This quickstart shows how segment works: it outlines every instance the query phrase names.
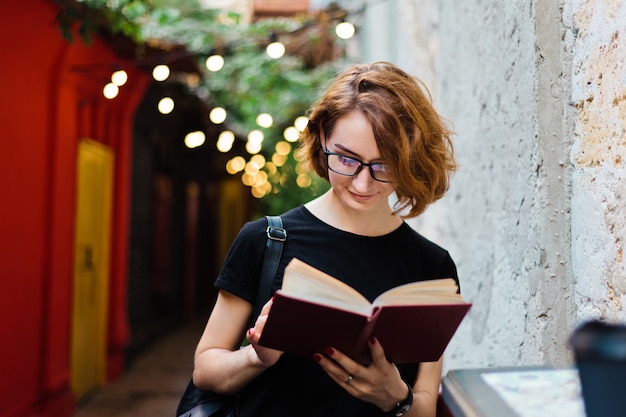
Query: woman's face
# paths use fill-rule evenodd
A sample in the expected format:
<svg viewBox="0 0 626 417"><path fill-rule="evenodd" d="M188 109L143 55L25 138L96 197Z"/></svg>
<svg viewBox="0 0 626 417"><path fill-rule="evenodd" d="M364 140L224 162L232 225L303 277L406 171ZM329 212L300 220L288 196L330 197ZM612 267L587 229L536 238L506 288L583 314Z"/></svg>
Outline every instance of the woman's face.
<svg viewBox="0 0 626 417"><path fill-rule="evenodd" d="M328 174L330 183L341 202L348 209L359 211L390 211L388 198L394 190L393 184L388 182L380 182L371 177L369 167L363 166L356 176L348 176L339 174L329 169ZM325 141L326 150L335 153L367 163L382 162L371 125L365 116L359 110L349 113L337 120L332 133Z"/></svg>

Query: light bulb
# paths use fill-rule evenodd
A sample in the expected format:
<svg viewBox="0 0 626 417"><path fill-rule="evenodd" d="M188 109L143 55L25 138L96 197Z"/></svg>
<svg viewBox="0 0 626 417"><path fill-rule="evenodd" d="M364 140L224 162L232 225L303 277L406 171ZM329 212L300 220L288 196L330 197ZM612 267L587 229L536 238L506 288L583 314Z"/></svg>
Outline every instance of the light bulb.
<svg viewBox="0 0 626 417"><path fill-rule="evenodd" d="M309 119L305 116L300 116L296 118L294 122L294 126L301 132L307 127Z"/></svg>
<svg viewBox="0 0 626 417"><path fill-rule="evenodd" d="M152 74L154 79L157 81L164 81L168 78L170 74L170 70L168 66L163 64L154 67Z"/></svg>
<svg viewBox="0 0 626 417"><path fill-rule="evenodd" d="M298 140L300 135L300 132L294 126L290 126L285 129L283 133L283 137L289 142L294 142Z"/></svg>
<svg viewBox="0 0 626 417"><path fill-rule="evenodd" d="M262 127L267 128L271 127L273 123L273 119L271 115L267 113L262 113L257 116L256 121L257 124Z"/></svg>
<svg viewBox="0 0 626 417"><path fill-rule="evenodd" d="M160 113L164 114L168 114L172 112L174 108L175 104L173 99L169 97L164 97L159 101L158 105L158 109Z"/></svg>
<svg viewBox="0 0 626 417"><path fill-rule="evenodd" d="M117 96L119 92L119 88L116 84L112 83L108 83L103 89L103 93L104 97L108 99L112 99L116 97Z"/></svg>
<svg viewBox="0 0 626 417"><path fill-rule="evenodd" d="M335 29L337 36L342 39L350 39L355 33L355 28L353 24L352 23L343 21L338 24Z"/></svg>
<svg viewBox="0 0 626 417"><path fill-rule="evenodd" d="M208 57L205 64L208 70L214 72L216 72L222 69L224 65L224 58L220 55L213 55Z"/></svg>
<svg viewBox="0 0 626 417"><path fill-rule="evenodd" d="M231 150L235 139L234 132L226 130L220 133L216 146L219 151L224 153Z"/></svg>
<svg viewBox="0 0 626 417"><path fill-rule="evenodd" d="M113 83L118 86L122 86L127 82L128 78L127 72L123 70L120 70L116 71L112 74L111 79L112 83Z"/></svg>
<svg viewBox="0 0 626 417"><path fill-rule="evenodd" d="M227 116L227 113L224 108L220 107L215 107L210 111L209 116L210 121L215 124L220 124L224 122Z"/></svg>
<svg viewBox="0 0 626 417"><path fill-rule="evenodd" d="M266 51L267 55L272 58L275 59L281 58L285 53L285 47L283 43L279 42L272 42L267 46Z"/></svg>
<svg viewBox="0 0 626 417"><path fill-rule="evenodd" d="M195 131L187 134L184 140L184 142L187 148L195 148L201 146L205 141L206 137L203 131Z"/></svg>

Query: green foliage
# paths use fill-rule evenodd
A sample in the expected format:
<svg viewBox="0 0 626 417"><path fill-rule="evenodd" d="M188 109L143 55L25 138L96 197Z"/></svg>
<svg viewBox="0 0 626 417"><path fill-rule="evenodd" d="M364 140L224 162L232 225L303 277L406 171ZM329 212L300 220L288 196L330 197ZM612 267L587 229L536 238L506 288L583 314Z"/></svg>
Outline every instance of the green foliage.
<svg viewBox="0 0 626 417"><path fill-rule="evenodd" d="M304 63L301 57L289 54L277 60L267 57L264 48L272 34L301 33L301 29L317 24L311 15L277 19L266 19L251 23L243 23L240 15L229 11L205 8L196 0L57 0L62 8L58 18L59 26L65 38L73 42L72 29L76 24L81 38L86 42L100 29L105 28L113 33L122 33L139 43L156 42L182 45L198 57L200 67L205 73L201 84L209 91L210 105L224 107L228 113L227 125L240 139L253 129L260 129L255 123L259 113L270 113L274 120L273 126L262 130L265 136L262 153L269 161L277 142L282 140L283 130L292 125L296 117L304 115L316 96L320 86L334 74L341 62L333 61L312 67ZM290 154L286 164L268 177L273 187L269 197L262 199L261 209L267 212L278 213L309 200L329 187L324 181L311 174L311 186L303 189L296 185L297 163ZM225 64L221 71L213 72L204 69L204 59L215 52L224 56ZM304 43L310 45L321 45L320 32L311 31Z"/></svg>
<svg viewBox="0 0 626 417"><path fill-rule="evenodd" d="M279 60L272 59L251 49L226 57L226 62L222 70L206 75L205 84L212 95L212 101L226 108L228 127L243 136L253 129L260 129L264 134L262 154L270 161L277 142L284 141L283 134L284 129L293 125L296 118L305 115L309 106L315 99L319 89L319 85L326 81L336 70L333 65L326 65L305 71L301 62L294 57L285 57ZM310 187L302 188L297 185L296 161L291 153L286 164L278 168L276 174L270 175L268 179L272 185L272 192L261 200L259 209L264 212L273 213L280 213L290 208L310 200L328 188L326 182L320 179L313 173L308 174L312 182ZM261 128L256 125L256 117L261 113L270 113L275 121L271 128Z"/></svg>
<svg viewBox="0 0 626 417"><path fill-rule="evenodd" d="M152 2L148 0L120 0L116 1L98 0L57 0L61 8L60 12L57 17L60 29L64 38L71 42L74 42L73 28L76 24L78 34L85 43L89 43L92 35L98 32L101 28L106 27L114 33L121 33L136 40L140 40L141 20L149 11Z"/></svg>
<svg viewBox="0 0 626 417"><path fill-rule="evenodd" d="M297 175L294 168L295 165L292 160L283 167L279 169L280 175L275 176L281 178L278 180L274 179L273 183L280 181L281 186L273 188L271 193L259 201L257 217L267 214L280 214L292 208L309 201L314 197L322 194L329 189L329 184L324 180L312 173L310 178L312 182L310 186L306 188L300 188L296 183L296 179Z"/></svg>

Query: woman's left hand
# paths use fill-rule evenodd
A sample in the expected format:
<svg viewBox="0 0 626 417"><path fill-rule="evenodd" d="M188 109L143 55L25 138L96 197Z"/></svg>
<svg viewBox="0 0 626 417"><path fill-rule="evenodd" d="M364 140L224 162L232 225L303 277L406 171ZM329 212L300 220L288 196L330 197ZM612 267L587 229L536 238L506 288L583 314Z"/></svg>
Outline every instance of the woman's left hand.
<svg viewBox="0 0 626 417"><path fill-rule="evenodd" d="M273 303L273 299L270 299L263 307L255 323L255 326L249 329L246 334L248 340L260 362L266 366L270 366L276 363L284 352L264 347L258 344L263 330Z"/></svg>
<svg viewBox="0 0 626 417"><path fill-rule="evenodd" d="M317 354L314 357L330 377L352 395L364 401L374 404L386 412L392 410L395 405L407 396L407 386L403 381L396 366L386 359L383 348L377 340L373 338L369 342L372 360L371 364L366 367L354 361L341 352L331 347L326 349L325 355Z"/></svg>

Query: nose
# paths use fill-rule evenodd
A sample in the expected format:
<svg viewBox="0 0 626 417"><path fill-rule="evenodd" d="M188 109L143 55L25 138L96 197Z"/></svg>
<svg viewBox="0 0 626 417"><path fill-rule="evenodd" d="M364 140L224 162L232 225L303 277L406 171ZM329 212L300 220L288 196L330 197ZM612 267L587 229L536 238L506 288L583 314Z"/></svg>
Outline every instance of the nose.
<svg viewBox="0 0 626 417"><path fill-rule="evenodd" d="M352 177L353 179L352 183L355 190L359 191L363 191L368 189L371 185L374 180L371 175L369 168L370 167L362 166L356 175Z"/></svg>

